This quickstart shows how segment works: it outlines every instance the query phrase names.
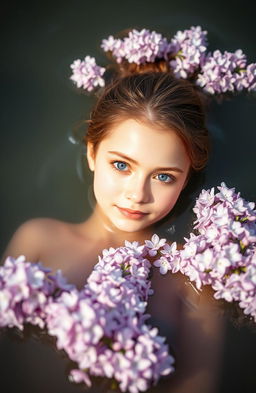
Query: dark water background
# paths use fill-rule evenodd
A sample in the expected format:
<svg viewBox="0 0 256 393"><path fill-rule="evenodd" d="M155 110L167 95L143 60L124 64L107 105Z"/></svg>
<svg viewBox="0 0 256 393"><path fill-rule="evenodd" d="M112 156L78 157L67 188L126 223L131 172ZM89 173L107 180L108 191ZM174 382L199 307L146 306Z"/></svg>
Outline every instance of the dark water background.
<svg viewBox="0 0 256 393"><path fill-rule="evenodd" d="M94 2L72 1L32 2L8 2L1 6L1 142L0 169L1 236L0 241L1 253L14 231L23 221L33 217L52 217L69 221L82 221L90 212L88 189L91 180L83 166L83 152L80 146L69 142L75 123L88 117L93 98L77 93L69 79L70 73L69 67L73 60L88 55L95 56L98 63L104 66L107 61L99 47L102 38L130 27L154 29L170 37L176 32L199 24L208 31L209 48L232 51L242 48L248 57L248 62L256 62L256 26L252 0L243 4L239 1L221 1L207 2L202 0L190 1L139 0ZM213 153L205 177L204 187L216 186L222 181L240 191L246 199L256 201L256 182L255 178L256 158L255 152L256 132L256 98L242 94L221 104L214 103L209 114L208 125L213 138ZM0 390L6 393L26 392L61 393L83 391L66 382L64 362L52 351L39 343L31 345L5 337L0 340ZM219 392L247 393L256 392L255 360L256 346L256 333L246 327L235 328L229 321L223 352L223 361ZM181 237L187 234L187 223L191 216L190 205L177 220L175 236Z"/></svg>

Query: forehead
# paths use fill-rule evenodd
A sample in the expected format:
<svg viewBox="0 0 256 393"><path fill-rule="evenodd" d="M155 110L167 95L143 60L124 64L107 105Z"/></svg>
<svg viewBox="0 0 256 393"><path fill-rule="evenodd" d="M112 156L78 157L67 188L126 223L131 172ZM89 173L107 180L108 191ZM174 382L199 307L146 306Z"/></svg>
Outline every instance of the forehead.
<svg viewBox="0 0 256 393"><path fill-rule="evenodd" d="M182 141L175 131L162 129L133 119L126 119L128 120L121 121L110 129L106 137L101 142L99 146L98 154L103 153L107 153L110 151L117 151L130 157L142 164L146 165L150 162L157 166L180 165L184 169L187 167L189 160L185 147Z"/></svg>

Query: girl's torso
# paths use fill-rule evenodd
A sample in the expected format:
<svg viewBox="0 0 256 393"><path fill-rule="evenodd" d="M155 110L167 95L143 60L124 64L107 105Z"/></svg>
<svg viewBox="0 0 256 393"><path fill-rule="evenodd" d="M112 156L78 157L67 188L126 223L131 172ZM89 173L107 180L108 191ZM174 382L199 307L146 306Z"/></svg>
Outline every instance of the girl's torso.
<svg viewBox="0 0 256 393"><path fill-rule="evenodd" d="M219 356L219 348L221 325L216 317L208 311L197 309L199 299L197 294L187 285L183 276L168 273L163 277L157 268L154 268L151 283L154 292L153 296L149 297L147 311L151 316L149 324L159 329L159 334L166 337L168 346L174 351L179 371L170 380L170 388L174 386L177 393L187 392L188 387L192 393L197 392L190 389L194 383L195 389L199 386L204 386L204 393L212 392L212 383L215 382L217 360ZM61 269L63 274L69 282L76 285L79 290L84 286L103 249L111 247L116 247L124 245L110 239L97 238L98 233L89 230L85 231L86 223L79 224L65 223L60 221L48 219L40 219L33 224L40 226L39 230L40 236L35 239L39 244L37 257L31 258L31 262L39 261L54 271ZM159 388L156 392L167 391L167 386L164 381L163 390ZM207 355L211 350L211 358ZM35 233L39 228L34 228ZM206 301L206 310L208 306Z"/></svg>

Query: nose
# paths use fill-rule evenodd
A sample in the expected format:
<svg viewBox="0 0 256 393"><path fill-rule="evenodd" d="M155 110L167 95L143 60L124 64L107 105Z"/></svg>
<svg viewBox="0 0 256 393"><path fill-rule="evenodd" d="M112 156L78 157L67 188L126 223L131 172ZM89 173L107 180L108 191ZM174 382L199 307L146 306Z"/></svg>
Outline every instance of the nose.
<svg viewBox="0 0 256 393"><path fill-rule="evenodd" d="M144 179L140 176L135 176L131 178L130 178L126 187L125 194L126 199L130 200L134 203L140 203L140 204L149 202L151 198L151 193L150 184L149 180L145 179Z"/></svg>

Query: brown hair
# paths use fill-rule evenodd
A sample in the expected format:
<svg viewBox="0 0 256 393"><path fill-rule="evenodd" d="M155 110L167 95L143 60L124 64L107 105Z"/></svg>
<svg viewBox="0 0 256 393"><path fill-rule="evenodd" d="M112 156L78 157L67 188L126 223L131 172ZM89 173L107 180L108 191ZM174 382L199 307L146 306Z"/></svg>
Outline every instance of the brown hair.
<svg viewBox="0 0 256 393"><path fill-rule="evenodd" d="M203 168L206 164L208 158L209 146L208 132L205 126L205 114L203 102L195 86L187 80L177 79L170 74L165 68L163 64L151 63L153 64L141 67L134 65L119 66L119 74L117 78L107 85L99 97L91 113L91 117L88 123L87 135L85 137L85 142L92 142L95 153L99 144L113 126L121 120L132 118L152 124L158 128L174 130L182 140L185 146L191 162L191 168L197 171Z"/></svg>

